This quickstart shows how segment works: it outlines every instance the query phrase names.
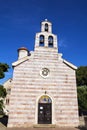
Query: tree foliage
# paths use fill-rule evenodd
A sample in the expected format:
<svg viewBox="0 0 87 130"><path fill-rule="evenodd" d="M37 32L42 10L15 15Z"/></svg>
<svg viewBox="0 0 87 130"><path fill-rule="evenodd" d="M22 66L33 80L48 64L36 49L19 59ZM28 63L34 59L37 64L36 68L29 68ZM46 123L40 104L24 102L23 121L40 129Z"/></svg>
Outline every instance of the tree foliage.
<svg viewBox="0 0 87 130"><path fill-rule="evenodd" d="M6 94L6 90L1 84L0 87L0 110L3 111L3 109L4 105L3 100L6 96L7 92Z"/></svg>
<svg viewBox="0 0 87 130"><path fill-rule="evenodd" d="M76 78L77 84L78 88L77 86L78 101L79 109L82 110L86 110L87 112L87 66L82 66L78 67L78 68L76 72Z"/></svg>
<svg viewBox="0 0 87 130"><path fill-rule="evenodd" d="M1 84L0 86L0 98L5 98L6 96L6 90Z"/></svg>
<svg viewBox="0 0 87 130"><path fill-rule="evenodd" d="M3 110L4 105L3 100L6 96L6 90L1 84L0 87L0 111L4 111ZM5 72L8 72L9 67L10 66L4 63L0 63L0 79L4 78L5 76Z"/></svg>
<svg viewBox="0 0 87 130"><path fill-rule="evenodd" d="M77 87L78 97L78 101L79 109L82 110L87 110L87 86L79 86L81 87Z"/></svg>
<svg viewBox="0 0 87 130"><path fill-rule="evenodd" d="M2 98L0 101L0 112L4 113L3 112L3 110L4 104Z"/></svg>
<svg viewBox="0 0 87 130"><path fill-rule="evenodd" d="M82 66L78 67L78 68L76 72L76 76L77 86L82 86L86 85L87 87L87 66Z"/></svg>
<svg viewBox="0 0 87 130"><path fill-rule="evenodd" d="M0 63L0 79L4 78L5 76L5 72L8 72L9 66L8 65L4 63Z"/></svg>

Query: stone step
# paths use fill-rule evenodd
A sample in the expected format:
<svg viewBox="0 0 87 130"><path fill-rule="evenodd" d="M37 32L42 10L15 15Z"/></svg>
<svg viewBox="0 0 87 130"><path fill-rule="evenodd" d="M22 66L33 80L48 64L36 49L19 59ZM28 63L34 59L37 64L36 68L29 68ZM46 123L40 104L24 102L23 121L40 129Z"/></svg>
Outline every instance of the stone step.
<svg viewBox="0 0 87 130"><path fill-rule="evenodd" d="M32 126L35 128L55 128L57 126L54 124L36 124Z"/></svg>

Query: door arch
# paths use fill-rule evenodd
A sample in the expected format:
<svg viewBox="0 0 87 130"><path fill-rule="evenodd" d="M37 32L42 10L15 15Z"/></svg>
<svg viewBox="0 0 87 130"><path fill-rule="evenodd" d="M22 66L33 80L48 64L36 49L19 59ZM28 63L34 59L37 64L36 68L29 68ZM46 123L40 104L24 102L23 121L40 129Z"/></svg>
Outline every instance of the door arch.
<svg viewBox="0 0 87 130"><path fill-rule="evenodd" d="M43 95L39 98L38 103L38 124L52 124L52 102L51 98L47 95Z"/></svg>

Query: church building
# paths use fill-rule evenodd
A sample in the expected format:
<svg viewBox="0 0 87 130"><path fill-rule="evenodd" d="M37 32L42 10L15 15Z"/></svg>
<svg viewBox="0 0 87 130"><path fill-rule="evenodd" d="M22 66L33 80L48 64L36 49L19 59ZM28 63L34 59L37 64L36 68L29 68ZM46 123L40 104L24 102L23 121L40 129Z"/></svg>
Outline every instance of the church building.
<svg viewBox="0 0 87 130"><path fill-rule="evenodd" d="M45 21L41 22L41 32L37 33L36 34L34 51L29 52L27 48L23 47L18 49L18 60L12 64L12 65L14 69L13 74L13 78L11 92L10 101L9 112L8 127L38 127L42 125L43 126L73 126L73 127L78 126L79 122L78 113L77 90L76 85L76 79L75 70L78 68L62 58L62 54L58 52L58 46L57 37L56 35L52 33L52 23L45 19Z"/></svg>

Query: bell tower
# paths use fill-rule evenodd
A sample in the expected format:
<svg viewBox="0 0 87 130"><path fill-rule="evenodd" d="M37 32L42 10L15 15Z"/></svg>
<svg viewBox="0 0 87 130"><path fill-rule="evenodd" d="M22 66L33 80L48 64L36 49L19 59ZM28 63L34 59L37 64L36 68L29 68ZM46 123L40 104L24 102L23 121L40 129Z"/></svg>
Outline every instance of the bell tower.
<svg viewBox="0 0 87 130"><path fill-rule="evenodd" d="M42 47L44 49L49 48L47 49L54 50L54 48L57 52L58 54L57 40L57 36L52 33L52 24L53 23L49 22L46 18L45 21L41 22L41 31L42 32L36 33L35 42L35 50L39 50L37 51L42 50Z"/></svg>
<svg viewBox="0 0 87 130"><path fill-rule="evenodd" d="M41 24L41 32L47 32L52 33L52 24L49 22L48 21L46 18L45 21L44 20Z"/></svg>

